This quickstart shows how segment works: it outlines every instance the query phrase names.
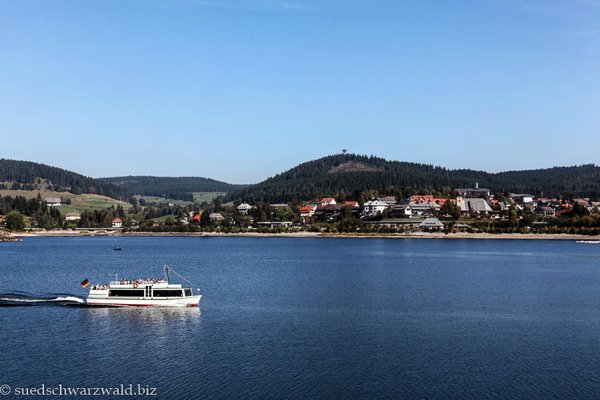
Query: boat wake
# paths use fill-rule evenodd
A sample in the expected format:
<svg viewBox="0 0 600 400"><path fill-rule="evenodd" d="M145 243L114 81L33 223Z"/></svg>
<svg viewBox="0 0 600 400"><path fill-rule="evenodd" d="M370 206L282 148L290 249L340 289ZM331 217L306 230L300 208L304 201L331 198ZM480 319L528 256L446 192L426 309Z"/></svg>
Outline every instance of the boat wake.
<svg viewBox="0 0 600 400"><path fill-rule="evenodd" d="M0 307L7 306L54 306L84 306L86 302L85 298L84 298L70 294L60 293L52 293L40 295L35 295L27 292L15 291L17 292L4 293L0 293Z"/></svg>

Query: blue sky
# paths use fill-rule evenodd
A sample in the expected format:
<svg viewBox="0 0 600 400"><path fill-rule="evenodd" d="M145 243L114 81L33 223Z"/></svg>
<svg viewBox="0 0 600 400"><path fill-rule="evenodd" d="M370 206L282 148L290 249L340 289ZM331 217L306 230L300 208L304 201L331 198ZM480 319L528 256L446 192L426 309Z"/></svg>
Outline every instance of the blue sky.
<svg viewBox="0 0 600 400"><path fill-rule="evenodd" d="M461 168L495 171L600 162L600 0L419 0L328 1L296 0L104 0L100 1L0 0L0 157L36 161L72 170L94 177L136 174L170 176L204 176L235 183L254 183L301 163L346 149L355 153Z"/></svg>

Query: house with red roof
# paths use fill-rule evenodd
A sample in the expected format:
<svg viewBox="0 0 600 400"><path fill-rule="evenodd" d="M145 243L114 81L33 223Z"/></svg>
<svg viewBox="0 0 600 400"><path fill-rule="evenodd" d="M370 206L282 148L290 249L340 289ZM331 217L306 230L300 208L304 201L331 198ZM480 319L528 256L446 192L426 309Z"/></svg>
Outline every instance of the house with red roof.
<svg viewBox="0 0 600 400"><path fill-rule="evenodd" d="M336 203L335 199L331 197L325 197L320 200L319 205L324 206L331 205L335 205Z"/></svg>
<svg viewBox="0 0 600 400"><path fill-rule="evenodd" d="M112 221L112 228L122 228L123 222L120 218L114 218Z"/></svg>
<svg viewBox="0 0 600 400"><path fill-rule="evenodd" d="M316 205L305 205L299 209L301 218L302 217L312 217L314 214L317 207Z"/></svg>

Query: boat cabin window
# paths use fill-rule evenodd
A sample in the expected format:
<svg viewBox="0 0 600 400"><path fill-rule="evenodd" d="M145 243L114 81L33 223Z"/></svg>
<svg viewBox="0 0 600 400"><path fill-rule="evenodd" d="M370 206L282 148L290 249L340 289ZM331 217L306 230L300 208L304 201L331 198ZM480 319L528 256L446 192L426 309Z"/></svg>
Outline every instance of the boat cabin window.
<svg viewBox="0 0 600 400"><path fill-rule="evenodd" d="M144 297L144 290L142 289L113 289L109 290L109 297Z"/></svg>
<svg viewBox="0 0 600 400"><path fill-rule="evenodd" d="M192 292L191 289L187 288L189 289L186 289L184 290L185 294L185 296L192 296Z"/></svg>
<svg viewBox="0 0 600 400"><path fill-rule="evenodd" d="M153 292L153 296L156 297L182 297L183 293L181 289L155 289Z"/></svg>

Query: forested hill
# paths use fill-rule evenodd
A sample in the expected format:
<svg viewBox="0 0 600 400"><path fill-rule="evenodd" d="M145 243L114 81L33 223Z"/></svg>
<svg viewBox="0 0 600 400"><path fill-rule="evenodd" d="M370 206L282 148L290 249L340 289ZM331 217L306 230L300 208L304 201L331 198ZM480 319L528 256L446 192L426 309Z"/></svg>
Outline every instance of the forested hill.
<svg viewBox="0 0 600 400"><path fill-rule="evenodd" d="M184 200L189 200L193 198L192 192L229 192L245 188L245 185L235 185L207 178L199 177L165 177L143 176L126 176L124 177L118 177L100 178L100 180L125 188L132 194L138 194L150 196L158 196Z"/></svg>
<svg viewBox="0 0 600 400"><path fill-rule="evenodd" d="M75 194L88 193L98 194L108 196L114 198L124 198L126 195L126 190L113 184L88 177L63 169L33 162L4 159L0 159L0 184L3 189L24 189L28 190L39 189L45 189L55 191L67 191Z"/></svg>
<svg viewBox="0 0 600 400"><path fill-rule="evenodd" d="M454 170L431 165L387 160L378 157L349 154L329 156L302 164L262 182L231 194L227 199L251 202L289 202L310 200L325 195L335 195L341 198L356 198L360 193L367 190L375 190L382 194L392 194L404 198L416 193L438 192L442 194L450 194L453 188L466 187L473 187L476 182L482 187L490 188L494 193L514 192L528 193L538 196L592 197L596 199L600 197L600 167L589 165L496 173L464 169Z"/></svg>

